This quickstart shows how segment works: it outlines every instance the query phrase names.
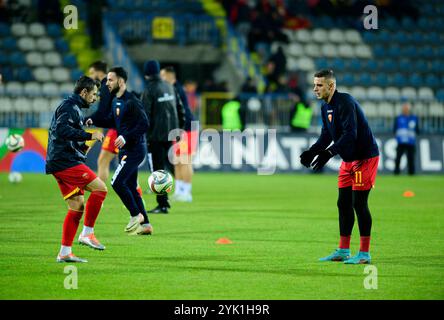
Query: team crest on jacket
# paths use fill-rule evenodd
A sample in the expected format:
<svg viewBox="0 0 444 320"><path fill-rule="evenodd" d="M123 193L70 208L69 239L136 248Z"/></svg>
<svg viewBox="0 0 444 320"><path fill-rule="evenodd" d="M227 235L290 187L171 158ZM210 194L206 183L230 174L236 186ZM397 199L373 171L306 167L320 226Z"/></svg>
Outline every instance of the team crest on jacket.
<svg viewBox="0 0 444 320"><path fill-rule="evenodd" d="M328 114L328 120L331 124L332 120L332 114Z"/></svg>
<svg viewBox="0 0 444 320"><path fill-rule="evenodd" d="M120 112L120 108L116 108L116 115L119 116Z"/></svg>

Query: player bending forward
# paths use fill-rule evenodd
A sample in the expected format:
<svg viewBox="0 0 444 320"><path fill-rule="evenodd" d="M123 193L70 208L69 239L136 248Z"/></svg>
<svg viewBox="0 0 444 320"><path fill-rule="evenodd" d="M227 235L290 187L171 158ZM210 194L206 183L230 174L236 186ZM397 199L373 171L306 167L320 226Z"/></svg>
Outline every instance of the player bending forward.
<svg viewBox="0 0 444 320"><path fill-rule="evenodd" d="M339 170L338 182L339 194L337 204L339 211L339 223L340 237L339 248L329 256L319 259L323 261L343 261L347 264L364 264L371 263L369 249L372 220L368 205L368 199L370 191L375 183L379 159L379 153L377 144L363 112L359 104L350 94L337 92L335 77L332 70L323 70L314 74L314 92L317 98L324 100L321 111L323 124L321 134L317 142L300 155L302 165L308 167L313 166L314 171L318 171L334 156L339 154L343 160ZM357 216L360 234L360 252L352 258L350 251L350 240L354 223L354 211ZM335 142L329 147L332 141ZM313 161L317 154L317 159Z"/></svg>
<svg viewBox="0 0 444 320"><path fill-rule="evenodd" d="M97 100L97 85L94 80L83 75L75 84L74 93L62 101L55 111L50 125L46 162L46 173L54 176L57 181L63 196L68 205L68 212L63 223L62 240L61 248L57 258L57 262L87 262L87 260L76 257L72 252L72 245L82 214L85 209L85 216L83 229L78 239L80 243L99 250L106 249L94 236L94 225L107 193L106 185L90 168L85 165L87 147L84 141L91 140L103 141L103 134L99 132L89 133L82 129L83 121L82 108L87 108ZM84 189L91 192L85 207L84 202Z"/></svg>

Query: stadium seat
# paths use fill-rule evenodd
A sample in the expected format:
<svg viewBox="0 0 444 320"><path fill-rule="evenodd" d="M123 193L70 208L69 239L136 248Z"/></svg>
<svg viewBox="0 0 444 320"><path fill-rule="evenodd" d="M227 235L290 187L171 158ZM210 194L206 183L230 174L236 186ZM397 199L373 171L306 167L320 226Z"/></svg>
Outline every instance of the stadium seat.
<svg viewBox="0 0 444 320"><path fill-rule="evenodd" d="M10 112L13 110L13 106L11 98L7 97L0 97L0 113L5 112Z"/></svg>
<svg viewBox="0 0 444 320"><path fill-rule="evenodd" d="M338 53L337 48L335 45L331 44L323 44L321 47L321 54L326 57L333 58L338 56Z"/></svg>
<svg viewBox="0 0 444 320"><path fill-rule="evenodd" d="M8 38L0 39L0 42L3 49L8 51L12 51L16 50L17 46L17 42L15 38L11 37L6 37Z"/></svg>
<svg viewBox="0 0 444 320"><path fill-rule="evenodd" d="M436 94L436 99L441 102L444 102L444 89L439 89Z"/></svg>
<svg viewBox="0 0 444 320"><path fill-rule="evenodd" d="M392 101L396 101L400 100L401 96L399 89L395 87L386 87L384 91L384 98L387 100Z"/></svg>
<svg viewBox="0 0 444 320"><path fill-rule="evenodd" d="M59 53L58 53L54 51L52 51L44 53L43 58L45 65L53 67L57 67L62 65L62 59Z"/></svg>
<svg viewBox="0 0 444 320"><path fill-rule="evenodd" d="M13 100L13 107L15 111L24 113L33 111L32 110L32 101L27 98L21 97L20 97Z"/></svg>
<svg viewBox="0 0 444 320"><path fill-rule="evenodd" d="M304 53L309 57L320 57L321 55L321 51L319 45L311 43L310 44L306 44L304 47Z"/></svg>
<svg viewBox="0 0 444 320"><path fill-rule="evenodd" d="M66 82L70 80L70 74L68 69L63 67L57 67L52 70L52 77L54 81L59 82Z"/></svg>
<svg viewBox="0 0 444 320"><path fill-rule="evenodd" d="M331 68L332 66L333 70L341 70L345 69L345 63L344 59L338 58L334 58L331 63Z"/></svg>
<svg viewBox="0 0 444 320"><path fill-rule="evenodd" d="M296 32L296 41L299 42L304 43L308 43L312 41L311 32L306 29L302 29L297 31Z"/></svg>
<svg viewBox="0 0 444 320"><path fill-rule="evenodd" d="M59 89L62 96L66 96L72 94L74 89L74 85L72 83L68 82L61 84Z"/></svg>
<svg viewBox="0 0 444 320"><path fill-rule="evenodd" d="M442 103L436 102L434 102L430 104L429 109L429 115L432 117L444 117L444 106Z"/></svg>
<svg viewBox="0 0 444 320"><path fill-rule="evenodd" d="M39 67L33 70L34 77L37 81L42 82L46 82L52 80L51 72L49 68L45 67Z"/></svg>
<svg viewBox="0 0 444 320"><path fill-rule="evenodd" d="M69 46L67 42L62 38L58 38L57 40L56 38L55 44L57 51L62 54L69 51Z"/></svg>
<svg viewBox="0 0 444 320"><path fill-rule="evenodd" d="M36 49L36 44L34 39L30 37L22 37L18 40L17 45L17 46L20 50L25 51L32 51Z"/></svg>
<svg viewBox="0 0 444 320"><path fill-rule="evenodd" d="M389 83L387 75L384 73L377 73L377 74L375 78L375 85L376 85L380 87L386 87Z"/></svg>
<svg viewBox="0 0 444 320"><path fill-rule="evenodd" d="M372 53L369 47L365 45L358 45L354 47L355 51L355 55L360 58L365 58L367 59L372 58Z"/></svg>
<svg viewBox="0 0 444 320"><path fill-rule="evenodd" d="M405 75L400 73L396 73L391 77L389 79L389 84L394 86L401 87L408 85L407 80Z"/></svg>
<svg viewBox="0 0 444 320"><path fill-rule="evenodd" d="M4 66L9 65L9 56L6 51L0 50L0 66Z"/></svg>
<svg viewBox="0 0 444 320"><path fill-rule="evenodd" d="M359 74L355 77L355 82L361 86L369 86L372 82L372 78L370 74L365 72L363 72Z"/></svg>
<svg viewBox="0 0 444 320"><path fill-rule="evenodd" d="M79 70L75 69L73 70L71 70L71 80L74 82L78 80L83 74L83 72Z"/></svg>
<svg viewBox="0 0 444 320"><path fill-rule="evenodd" d="M422 101L430 101L434 100L434 95L432 89L431 89L427 87L422 87L418 89L418 99Z"/></svg>
<svg viewBox="0 0 444 320"><path fill-rule="evenodd" d="M13 52L10 57L10 61L11 65L16 66L21 66L25 64L26 63L24 54L21 52Z"/></svg>
<svg viewBox="0 0 444 320"><path fill-rule="evenodd" d="M11 32L10 27L5 23L0 23L0 38L2 38L10 36Z"/></svg>
<svg viewBox="0 0 444 320"><path fill-rule="evenodd" d="M377 117L378 113L378 111L377 104L369 101L366 101L361 104L363 110L366 117L372 118Z"/></svg>
<svg viewBox="0 0 444 320"><path fill-rule="evenodd" d="M49 111L49 102L47 98L40 97L36 97L38 98L33 99L32 103L32 107L33 111L38 112L44 112Z"/></svg>
<svg viewBox="0 0 444 320"><path fill-rule="evenodd" d="M350 93L353 97L355 97L358 101L361 100L366 100L367 98L367 94L365 88L361 86L355 86L351 88Z"/></svg>
<svg viewBox="0 0 444 320"><path fill-rule="evenodd" d="M290 71L295 71L299 68L297 59L293 57L289 57L287 60L287 69ZM73 71L71 74L72 80L73 78Z"/></svg>
<svg viewBox="0 0 444 320"><path fill-rule="evenodd" d="M13 23L11 27L11 34L16 37L20 37L28 35L27 34L28 29L26 24L22 23Z"/></svg>
<svg viewBox="0 0 444 320"><path fill-rule="evenodd" d="M424 85L432 88L436 88L440 86L440 81L438 77L432 74L428 74L425 79L425 83L422 84Z"/></svg>
<svg viewBox="0 0 444 320"><path fill-rule="evenodd" d="M43 51L45 52L54 50L54 44L51 38L47 37L39 37L36 42L36 46L37 50Z"/></svg>
<svg viewBox="0 0 444 320"><path fill-rule="evenodd" d="M31 97L35 97L40 95L42 91L42 89L40 83L36 82L28 82L24 84L24 89L23 91L26 96Z"/></svg>
<svg viewBox="0 0 444 320"><path fill-rule="evenodd" d="M408 81L409 85L414 87L418 87L422 85L423 85L423 80L420 74L416 73L409 75Z"/></svg>
<svg viewBox="0 0 444 320"><path fill-rule="evenodd" d="M318 70L323 69L331 68L331 66L328 61L327 59L323 58L319 58L315 60L316 67Z"/></svg>
<svg viewBox="0 0 444 320"><path fill-rule="evenodd" d="M352 44L360 44L362 43L362 39L361 36L358 31L351 29L347 29L345 32L345 41Z"/></svg>
<svg viewBox="0 0 444 320"><path fill-rule="evenodd" d="M288 47L288 54L295 57L300 57L304 55L304 49L302 45L298 43L291 43Z"/></svg>
<svg viewBox="0 0 444 320"><path fill-rule="evenodd" d="M68 68L72 69L77 67L77 63L76 58L75 56L71 54L68 54L63 56L63 65Z"/></svg>
<svg viewBox="0 0 444 320"><path fill-rule="evenodd" d="M384 97L384 92L382 88L374 86L372 86L367 89L367 93L366 95L368 100L378 101L382 100Z"/></svg>
<svg viewBox="0 0 444 320"><path fill-rule="evenodd" d="M308 72L311 72L315 70L315 66L312 58L299 58L298 61L298 66L300 70Z"/></svg>
<svg viewBox="0 0 444 320"><path fill-rule="evenodd" d="M44 96L51 97L56 97L60 95L60 93L59 86L55 83L51 82L47 82L42 85L42 92Z"/></svg>
<svg viewBox="0 0 444 320"><path fill-rule="evenodd" d="M340 85L348 86L352 86L356 84L354 80L354 78L352 74L350 73L345 73L342 79L342 82L339 82Z"/></svg>
<svg viewBox="0 0 444 320"><path fill-rule="evenodd" d="M14 81L7 83L5 86L5 94L11 96L18 96L22 95L23 91L23 87L22 83L15 81Z"/></svg>
<svg viewBox="0 0 444 320"><path fill-rule="evenodd" d="M335 28L333 29L331 29L328 33L328 40L331 42L339 44L344 42L345 37L344 33L341 29Z"/></svg>
<svg viewBox="0 0 444 320"><path fill-rule="evenodd" d="M381 117L394 117L395 115L395 109L392 103L387 102L383 101L385 102L380 102L378 105L378 116Z"/></svg>
<svg viewBox="0 0 444 320"><path fill-rule="evenodd" d="M39 52L33 51L35 52L31 52L26 55L26 63L30 66L36 67L37 66L41 66L44 64L43 55Z"/></svg>
<svg viewBox="0 0 444 320"><path fill-rule="evenodd" d="M338 47L338 53L340 57L348 58L352 58L355 57L355 54L353 46L348 44L339 44Z"/></svg>
<svg viewBox="0 0 444 320"><path fill-rule="evenodd" d="M22 82L28 82L34 80L34 78L31 69L27 66L25 67L21 67L16 70L16 79Z"/></svg>
<svg viewBox="0 0 444 320"><path fill-rule="evenodd" d="M318 28L313 30L312 31L312 36L311 34L312 40L313 41L322 44L328 41L328 32L324 29Z"/></svg>
<svg viewBox="0 0 444 320"><path fill-rule="evenodd" d="M410 101L416 101L417 97L417 93L415 89L416 88L410 87L405 87L401 89L401 97Z"/></svg>
<svg viewBox="0 0 444 320"><path fill-rule="evenodd" d="M378 41L384 43L382 44L387 44L391 42L392 40L392 34L385 30L383 30L379 32L378 37Z"/></svg>
<svg viewBox="0 0 444 320"><path fill-rule="evenodd" d="M34 37L41 37L45 35L46 35L46 31L44 25L40 23L36 22L35 23L31 23L29 26L29 35L33 36Z"/></svg>
<svg viewBox="0 0 444 320"><path fill-rule="evenodd" d="M54 24L52 23L47 25L47 30L46 30L48 35L53 38L57 38L62 36L62 34L60 26L58 24Z"/></svg>
<svg viewBox="0 0 444 320"><path fill-rule="evenodd" d="M416 102L412 104L412 110L415 115L422 117L428 116L429 114L428 105L422 102Z"/></svg>

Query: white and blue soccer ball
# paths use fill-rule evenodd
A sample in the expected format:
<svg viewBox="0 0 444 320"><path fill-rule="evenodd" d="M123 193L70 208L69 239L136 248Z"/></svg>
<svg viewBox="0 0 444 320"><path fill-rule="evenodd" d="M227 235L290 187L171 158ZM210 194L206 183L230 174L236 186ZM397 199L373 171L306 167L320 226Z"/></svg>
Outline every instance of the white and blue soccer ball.
<svg viewBox="0 0 444 320"><path fill-rule="evenodd" d="M152 172L148 179L148 184L151 191L155 194L160 195L164 195L170 193L172 190L174 181L172 176L168 171L164 170L159 170Z"/></svg>
<svg viewBox="0 0 444 320"><path fill-rule="evenodd" d="M10 172L8 176L8 179L10 183L20 183L22 180L22 174L20 172L12 171L14 172Z"/></svg>
<svg viewBox="0 0 444 320"><path fill-rule="evenodd" d="M6 138L5 143L7 147L8 150L12 152L17 152L21 150L25 145L25 142L23 137L19 134L13 134L11 135L10 135Z"/></svg>

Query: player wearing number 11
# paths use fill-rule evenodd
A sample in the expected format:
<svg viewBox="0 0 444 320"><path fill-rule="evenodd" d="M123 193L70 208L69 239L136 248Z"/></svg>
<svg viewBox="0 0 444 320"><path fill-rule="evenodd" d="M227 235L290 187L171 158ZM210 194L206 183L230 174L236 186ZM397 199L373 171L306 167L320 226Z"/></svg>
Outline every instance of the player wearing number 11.
<svg viewBox="0 0 444 320"><path fill-rule="evenodd" d="M371 263L371 258L369 252L370 239L372 220L368 205L368 196L375 183L379 159L379 153L377 144L363 112L359 104L350 94L337 92L335 76L332 70L321 70L314 75L314 92L317 98L324 100L321 111L323 124L321 134L317 142L300 155L302 165L308 167L313 166L314 171L319 171L334 155L339 155L343 161L339 169L338 182L339 194L337 204L339 211L339 223L340 237L339 248L329 256L319 259L323 261L343 261L347 264L362 264ZM354 223L354 212L356 212L360 234L360 249L358 254L352 257L350 253L350 240Z"/></svg>

